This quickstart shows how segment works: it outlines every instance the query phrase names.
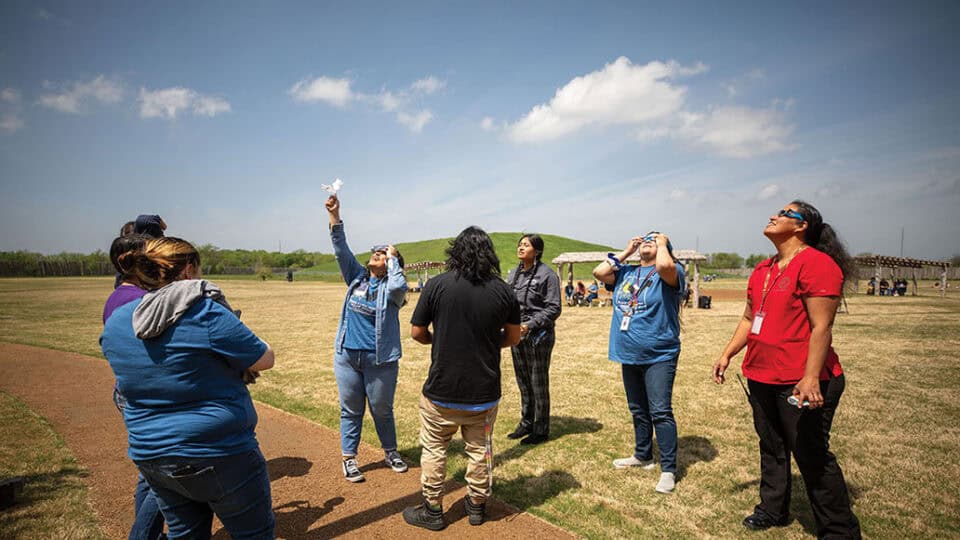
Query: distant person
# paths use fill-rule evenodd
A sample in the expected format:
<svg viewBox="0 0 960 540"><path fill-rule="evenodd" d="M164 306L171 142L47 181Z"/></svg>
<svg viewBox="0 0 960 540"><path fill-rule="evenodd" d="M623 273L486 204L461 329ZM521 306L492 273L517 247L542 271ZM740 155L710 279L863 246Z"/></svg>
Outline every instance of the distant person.
<svg viewBox="0 0 960 540"><path fill-rule="evenodd" d="M325 204L329 217L330 234L335 256L347 288L334 344L334 372L339 393L340 413L341 466L345 479L351 482L361 482L366 479L358 467L357 458L365 410L368 403L385 457L385 463L395 472L404 473L409 467L398 452L394 412L394 400L402 352L400 335L399 310L404 305L407 288L403 258L392 245L380 245L373 247L366 267L360 264L348 246L340 213L341 204L337 196L330 196Z"/></svg>
<svg viewBox="0 0 960 540"><path fill-rule="evenodd" d="M521 309L521 342L511 349L514 368L521 397L521 419L514 431L506 436L511 439L522 439L521 444L530 445L542 443L549 438L550 417L549 369L555 338L555 321L561 314L559 278L549 267L541 262L544 246L544 240L537 234L525 234L518 242L517 255L520 262L509 274L507 281L512 287Z"/></svg>
<svg viewBox="0 0 960 540"><path fill-rule="evenodd" d="M564 295L567 302L568 306L572 306L574 292L575 289L571 279L567 283L564 289Z"/></svg>
<svg viewBox="0 0 960 540"><path fill-rule="evenodd" d="M152 291L142 298L116 308L106 322L100 343L126 401L124 416L129 442L129 455L155 493L172 538L209 538L212 518L215 513L233 538L273 538L274 520L267 467L254 433L258 418L243 377L245 370L262 371L274 366L274 351L237 319L216 287L200 278L200 255L190 243L177 238L149 239L133 261L133 272L141 286Z"/></svg>
<svg viewBox="0 0 960 540"><path fill-rule="evenodd" d="M889 290L889 282L885 278L881 278L879 285L880 295L883 296L888 296L890 291Z"/></svg>
<svg viewBox="0 0 960 540"><path fill-rule="evenodd" d="M121 235L112 242L110 250L110 259L117 272L120 282L105 302L102 318L104 325L117 308L139 299L146 294L134 272L134 265L138 253L143 250L147 236L132 234L133 222L128 222L130 233L123 234L126 226L121 229ZM138 473L138 477L134 495L135 519L129 535L129 540L152 540L164 537L163 532L164 520L155 495L143 475ZM114 403L121 415L127 403L115 381L113 393Z"/></svg>
<svg viewBox="0 0 960 540"><path fill-rule="evenodd" d="M121 237L123 237L135 234L135 221L128 221L121 227L119 235ZM118 270L115 276L114 289L117 289L120 285L123 279L122 273ZM116 264L114 261L114 265L116 268Z"/></svg>
<svg viewBox="0 0 960 540"><path fill-rule="evenodd" d="M790 455L794 457L802 475L814 517L818 538L861 538L860 524L852 511L846 483L836 458L829 448L831 424L845 386L845 377L838 358L831 345L833 322L842 296L844 280L856 278L856 266L831 226L824 222L818 210L806 202L795 200L770 217L763 233L777 248L777 255L758 264L749 279L746 308L733 336L713 366L713 380L722 385L729 362L746 346L741 372L748 380L755 427L760 443L760 502L742 524L750 530L763 530L788 524L792 486Z"/></svg>
<svg viewBox="0 0 960 540"><path fill-rule="evenodd" d="M574 294L574 301L575 305L582 305L583 302L586 296L586 287L583 282L578 280Z"/></svg>
<svg viewBox="0 0 960 540"><path fill-rule="evenodd" d="M287 282L293 282L293 272L292 270L288 270L286 274L286 278Z"/></svg>
<svg viewBox="0 0 960 540"><path fill-rule="evenodd" d="M442 506L443 490L446 474L446 452L454 433L461 431L468 460L465 477L468 489L464 502L470 525L481 525L485 518L485 506L492 489L492 433L501 395L500 348L517 345L521 336L520 306L510 286L500 279L500 265L490 237L480 228L468 227L460 233L447 250L446 272L428 281L412 315L411 337L419 343L431 345L431 363L419 403L420 416L422 504L404 509L403 518L408 524L436 531L446 527Z"/></svg>
<svg viewBox="0 0 960 540"><path fill-rule="evenodd" d="M633 420L635 447L631 456L614 460L613 467L620 469L635 467L650 471L656 467L653 457L653 433L660 452L660 478L654 489L660 493L671 493L675 487L677 468L677 429L672 407L672 394L680 350L680 308L685 283L683 267L675 257L668 237L657 231L652 231L641 237L633 237L619 255L609 254L607 259L594 269L593 276L613 291L613 312L609 336L608 359L621 364L621 372L628 405ZM636 266L622 263L638 251L641 263Z"/></svg>
<svg viewBox="0 0 960 540"><path fill-rule="evenodd" d="M586 305L591 306L593 301L598 298L599 289L596 279L586 288L588 293L585 299Z"/></svg>
<svg viewBox="0 0 960 540"><path fill-rule="evenodd" d="M164 232L167 228L167 225L163 219L158 215L153 215L141 214L136 219L134 232L137 234L144 234L154 238L159 238L164 236Z"/></svg>

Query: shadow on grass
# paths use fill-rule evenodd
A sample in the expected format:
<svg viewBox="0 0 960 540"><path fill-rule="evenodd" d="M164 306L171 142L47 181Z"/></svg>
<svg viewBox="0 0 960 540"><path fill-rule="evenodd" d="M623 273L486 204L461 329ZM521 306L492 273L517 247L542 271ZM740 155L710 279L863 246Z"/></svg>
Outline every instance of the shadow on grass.
<svg viewBox="0 0 960 540"><path fill-rule="evenodd" d="M539 506L552 499L567 490L581 487L580 482L568 472L560 470L549 470L538 476L526 475L521 475L513 479L495 483L494 490L500 497L511 500L514 505L520 510L525 511L530 508Z"/></svg>
<svg viewBox="0 0 960 540"><path fill-rule="evenodd" d="M808 498L803 480L801 475L794 473L792 477L792 482L790 500L790 509L791 519L795 519L807 533L816 536L817 532L816 522ZM847 482L847 489L852 504L862 496L862 491L857 485ZM760 478L734 485L736 490L742 491L759 486ZM743 515L745 516L753 510L749 509Z"/></svg>
<svg viewBox="0 0 960 540"><path fill-rule="evenodd" d="M677 462L678 472L677 477L681 478L685 475L688 468L698 462L709 462L715 459L719 453L710 440L701 436L685 436L678 439Z"/></svg>

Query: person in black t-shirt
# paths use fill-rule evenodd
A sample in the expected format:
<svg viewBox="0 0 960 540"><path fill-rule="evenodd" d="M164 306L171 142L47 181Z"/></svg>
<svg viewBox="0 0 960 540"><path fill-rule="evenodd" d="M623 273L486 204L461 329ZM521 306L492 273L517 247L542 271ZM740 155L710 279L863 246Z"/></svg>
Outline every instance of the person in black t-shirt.
<svg viewBox="0 0 960 540"><path fill-rule="evenodd" d="M490 496L492 483L492 431L501 395L500 349L518 344L521 334L520 306L511 288L500 277L500 264L489 236L481 228L469 227L458 235L447 250L446 272L426 283L412 316L411 337L420 343L431 344L431 364L419 404L421 423L421 470L423 503L403 510L403 517L408 524L433 530L442 530L446 525L443 518L442 503L447 448L454 434L461 430L469 463L465 476L469 491L464 501L470 525L483 524L486 499Z"/></svg>

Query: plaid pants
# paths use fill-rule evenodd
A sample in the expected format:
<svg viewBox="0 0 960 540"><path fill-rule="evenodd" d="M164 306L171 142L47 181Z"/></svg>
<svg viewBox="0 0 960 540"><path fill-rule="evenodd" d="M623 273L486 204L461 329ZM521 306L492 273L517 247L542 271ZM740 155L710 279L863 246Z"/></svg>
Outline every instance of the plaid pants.
<svg viewBox="0 0 960 540"><path fill-rule="evenodd" d="M552 329L541 334L535 333L527 337L516 346L511 348L514 369L521 396L521 416L520 427L530 430L532 434L544 435L549 434L550 407L549 384L549 366L555 339L554 331Z"/></svg>

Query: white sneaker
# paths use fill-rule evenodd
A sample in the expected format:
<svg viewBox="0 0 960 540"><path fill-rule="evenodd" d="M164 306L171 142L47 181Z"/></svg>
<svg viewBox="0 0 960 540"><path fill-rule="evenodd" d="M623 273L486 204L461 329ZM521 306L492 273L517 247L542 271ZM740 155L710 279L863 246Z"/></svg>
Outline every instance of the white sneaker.
<svg viewBox="0 0 960 540"><path fill-rule="evenodd" d="M659 481L655 489L656 492L667 494L672 493L675 487L675 474L670 472L662 473Z"/></svg>
<svg viewBox="0 0 960 540"><path fill-rule="evenodd" d="M645 470L651 470L656 467L656 463L652 460L640 460L633 456L617 459L613 460L613 467L620 469L635 467L639 467Z"/></svg>

